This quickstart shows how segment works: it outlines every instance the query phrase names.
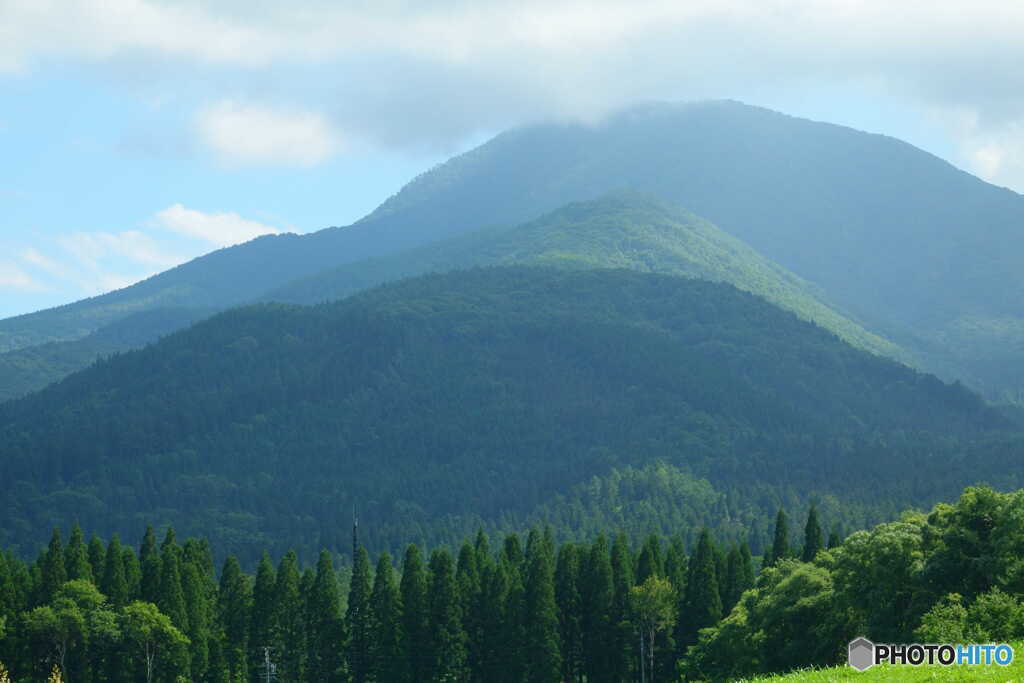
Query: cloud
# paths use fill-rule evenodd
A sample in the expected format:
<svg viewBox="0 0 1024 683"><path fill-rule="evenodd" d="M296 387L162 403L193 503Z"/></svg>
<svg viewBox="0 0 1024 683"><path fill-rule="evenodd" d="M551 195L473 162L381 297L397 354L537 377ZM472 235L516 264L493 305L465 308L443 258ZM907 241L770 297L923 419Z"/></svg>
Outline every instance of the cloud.
<svg viewBox="0 0 1024 683"><path fill-rule="evenodd" d="M45 291L46 287L31 276L15 263L7 262L0 262L0 291L34 292Z"/></svg>
<svg viewBox="0 0 1024 683"><path fill-rule="evenodd" d="M1004 178L1018 178L1020 148L1012 127L1024 119L1024 4L1002 0L905 0L478 0L336 2L309 0L282 3L265 0L0 0L0 70L27 71L46 58L77 58L103 65L148 64L146 75L163 79L176 65L191 77L213 75L233 96L201 111L196 130L224 162L311 165L324 161L341 148L336 130L344 131L347 146L361 140L386 147L447 146L480 132L548 117L593 121L615 108L640 99L752 98L748 95L774 88L805 92L869 84L878 97L903 100L924 117L932 110L968 111L977 117L977 130L960 138L965 162ZM242 102L301 102L324 115Z"/></svg>
<svg viewBox="0 0 1024 683"><path fill-rule="evenodd" d="M208 214L192 209L188 209L179 203L171 206L157 213L153 222L164 229L180 234L200 239L221 247L242 243L264 234L278 234L282 232L276 228L254 221L246 219L233 212Z"/></svg>
<svg viewBox="0 0 1024 683"><path fill-rule="evenodd" d="M232 100L223 100L200 112L195 123L202 142L215 151L223 162L230 164L278 164L302 166L311 166L324 162L341 148L339 137L321 115L308 112L285 112L236 102Z"/></svg>

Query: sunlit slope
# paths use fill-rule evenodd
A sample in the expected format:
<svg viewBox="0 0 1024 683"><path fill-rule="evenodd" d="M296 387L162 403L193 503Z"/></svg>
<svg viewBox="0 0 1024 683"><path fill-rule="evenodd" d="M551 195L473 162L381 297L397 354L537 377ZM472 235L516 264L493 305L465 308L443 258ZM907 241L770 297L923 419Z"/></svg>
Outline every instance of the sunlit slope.
<svg viewBox="0 0 1024 683"><path fill-rule="evenodd" d="M894 357L906 356L895 345L871 333L827 305L821 292L707 221L671 204L634 192L616 192L595 200L572 203L521 226L476 231L385 257L352 263L290 284L265 296L270 300L299 303L311 303L340 298L366 287L402 277L468 266L526 264L570 268L619 268L721 281L756 294L831 331L856 346Z"/></svg>

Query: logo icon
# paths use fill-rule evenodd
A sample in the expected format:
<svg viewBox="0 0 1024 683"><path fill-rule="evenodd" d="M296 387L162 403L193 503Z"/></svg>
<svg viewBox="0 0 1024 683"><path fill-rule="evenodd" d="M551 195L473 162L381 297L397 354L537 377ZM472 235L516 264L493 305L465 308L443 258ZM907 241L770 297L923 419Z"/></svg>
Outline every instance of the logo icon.
<svg viewBox="0 0 1024 683"><path fill-rule="evenodd" d="M863 637L859 637L849 643L848 648L848 662L850 666L859 671L865 671L874 665L874 644L870 641Z"/></svg>

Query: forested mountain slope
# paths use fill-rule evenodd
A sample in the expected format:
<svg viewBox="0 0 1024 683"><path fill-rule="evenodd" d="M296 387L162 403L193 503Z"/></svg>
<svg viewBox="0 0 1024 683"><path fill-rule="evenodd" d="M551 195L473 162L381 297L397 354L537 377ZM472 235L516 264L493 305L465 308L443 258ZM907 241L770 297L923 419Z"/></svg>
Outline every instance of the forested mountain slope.
<svg viewBox="0 0 1024 683"><path fill-rule="evenodd" d="M811 283L872 331L911 352L925 368L966 382L997 398L1014 398L1024 383L1024 324L1018 304L1024 297L1021 263L1024 197L988 184L898 140L791 117L730 101L692 104L655 104L627 110L597 125L537 125L506 132L491 141L420 176L367 217L352 226L303 235L266 237L209 255L118 292L57 309L0 321L0 350L78 338L127 313L153 307L223 307L254 300L289 281L358 260L374 258L489 225L513 225L529 221L568 202L598 197L612 190L632 188L685 206Z"/></svg>
<svg viewBox="0 0 1024 683"><path fill-rule="evenodd" d="M977 479L1013 484L1023 452L1014 437L988 434L1010 424L968 391L851 347L830 334L729 285L624 271L523 268L490 268L410 279L320 307L262 305L225 312L146 348L111 358L25 399L0 405L0 457L7 493L0 515L1 543L30 547L43 541L50 526L76 518L91 528L133 535L141 522L173 523L182 535L202 532L242 555L258 546L345 547L353 504L361 510L368 546L379 548L416 539L430 543L460 537L484 522L524 515L574 485L617 468L661 461L708 480L722 492L770 501L790 490L832 492L846 500L870 504L931 500Z"/></svg>
<svg viewBox="0 0 1024 683"><path fill-rule="evenodd" d="M340 298L379 283L428 272L475 266L525 264L572 268L622 268L726 282L756 294L831 331L852 344L887 356L907 358L897 346L867 331L832 308L820 291L703 219L668 203L637 192L615 192L594 200L571 203L521 226L475 231L384 257L349 264L292 282L265 295L265 300L309 304Z"/></svg>

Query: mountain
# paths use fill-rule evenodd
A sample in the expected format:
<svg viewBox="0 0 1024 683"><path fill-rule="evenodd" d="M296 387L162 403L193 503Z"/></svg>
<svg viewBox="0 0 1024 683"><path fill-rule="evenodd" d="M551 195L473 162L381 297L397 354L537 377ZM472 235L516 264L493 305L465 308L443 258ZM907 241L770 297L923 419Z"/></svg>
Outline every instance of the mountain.
<svg viewBox="0 0 1024 683"><path fill-rule="evenodd" d="M243 557L261 547L345 548L352 506L358 504L368 545L379 549L416 539L433 545L506 520L519 520L578 485L617 469L665 462L751 508L770 509L786 496L820 494L867 506L929 502L979 478L1016 483L1021 448L1005 431L1011 423L970 392L845 344L828 332L729 285L628 271L515 267L478 269L404 280L315 308L269 303L227 311L144 348L115 356L25 398L0 405L0 441L7 494L0 512L0 544L30 548L44 541L50 526L74 518L89 528L135 536L143 523L173 523L182 536L201 532Z"/></svg>
<svg viewBox="0 0 1024 683"><path fill-rule="evenodd" d="M265 295L265 300L309 304L341 298L374 285L415 275L464 267L519 264L571 268L621 268L725 282L755 294L829 330L854 345L888 356L899 357L901 350L830 308L821 292L706 221L676 206L635 192L617 192L594 200L569 204L524 225L475 231L384 257L349 264L292 282Z"/></svg>
<svg viewBox="0 0 1024 683"><path fill-rule="evenodd" d="M570 202L597 198L615 190L635 189L688 208L809 283L867 329L904 349L920 366L950 379L958 378L997 399L1014 398L1024 385L1024 320L1018 307L1024 293L1024 274L1019 266L1024 222L1024 197L984 182L931 155L895 139L801 119L733 102L709 102L690 104L655 104L631 108L595 125L543 124L512 130L425 173L356 224L310 234L268 237L212 254L119 292L36 314L0 321L0 349L78 338L131 311L157 307L224 307L257 299L291 280L360 260L376 258L488 226L529 222Z"/></svg>

